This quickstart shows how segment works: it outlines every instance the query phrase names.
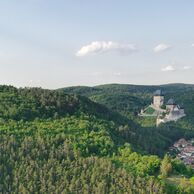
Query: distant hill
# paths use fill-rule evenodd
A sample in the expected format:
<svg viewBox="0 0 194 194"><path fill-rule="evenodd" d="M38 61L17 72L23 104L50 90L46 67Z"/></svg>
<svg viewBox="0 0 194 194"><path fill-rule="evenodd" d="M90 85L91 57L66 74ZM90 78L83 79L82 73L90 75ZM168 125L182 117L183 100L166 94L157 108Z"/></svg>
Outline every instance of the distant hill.
<svg viewBox="0 0 194 194"><path fill-rule="evenodd" d="M110 84L91 87L80 86L76 87L69 87L61 89L66 93L77 94L88 97L92 100L99 103L104 105L111 109L119 112L125 115L132 115L136 114L136 112L140 111L143 107L149 105L152 100L153 92L159 89L163 90L165 97L165 102L170 98L174 98L178 103L185 106L186 112L190 115L194 115L193 109L191 111L192 104L194 104L194 85L190 84L180 84L178 83L176 84L156 85L152 86L140 85L118 84Z"/></svg>
<svg viewBox="0 0 194 194"><path fill-rule="evenodd" d="M92 87L84 86L77 86L62 88L60 89L64 89L66 92L71 93L78 93L81 95L91 96L92 95L97 94L103 91L112 92L118 92L137 93L153 93L155 90L160 89L165 90L165 92L170 93L176 92L181 89L181 90L186 91L194 91L194 84L188 84L177 83L173 84L157 85L140 85L122 84L110 84L100 85Z"/></svg>

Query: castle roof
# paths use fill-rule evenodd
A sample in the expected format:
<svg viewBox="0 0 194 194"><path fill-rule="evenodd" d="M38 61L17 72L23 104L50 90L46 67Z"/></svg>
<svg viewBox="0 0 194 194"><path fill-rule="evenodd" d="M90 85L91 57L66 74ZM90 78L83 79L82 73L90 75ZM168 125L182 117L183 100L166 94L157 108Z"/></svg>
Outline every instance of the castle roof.
<svg viewBox="0 0 194 194"><path fill-rule="evenodd" d="M177 105L175 101L173 100L175 99L169 99L167 103L167 105Z"/></svg>
<svg viewBox="0 0 194 194"><path fill-rule="evenodd" d="M161 91L163 90L157 90L154 92L154 96L164 96L163 92Z"/></svg>
<svg viewBox="0 0 194 194"><path fill-rule="evenodd" d="M184 106L183 105L179 105L180 110L181 109L184 109Z"/></svg>

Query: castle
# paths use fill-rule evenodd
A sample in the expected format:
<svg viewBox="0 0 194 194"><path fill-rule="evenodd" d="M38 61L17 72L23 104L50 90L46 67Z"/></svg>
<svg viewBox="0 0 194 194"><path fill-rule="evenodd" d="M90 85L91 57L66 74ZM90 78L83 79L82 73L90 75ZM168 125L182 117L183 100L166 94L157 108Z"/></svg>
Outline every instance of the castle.
<svg viewBox="0 0 194 194"><path fill-rule="evenodd" d="M153 103L154 106L158 108L160 108L164 103L164 96L162 92L162 90L156 90L158 91L154 92Z"/></svg>
<svg viewBox="0 0 194 194"><path fill-rule="evenodd" d="M161 123L165 123L171 121L176 121L181 118L185 116L184 108L176 103L173 99L169 99L165 106L164 101L164 95L162 91L163 90L158 90L154 92L153 98L153 102L149 106L144 109L142 109L140 114L139 115L139 116L148 117L157 117L156 122L157 126Z"/></svg>

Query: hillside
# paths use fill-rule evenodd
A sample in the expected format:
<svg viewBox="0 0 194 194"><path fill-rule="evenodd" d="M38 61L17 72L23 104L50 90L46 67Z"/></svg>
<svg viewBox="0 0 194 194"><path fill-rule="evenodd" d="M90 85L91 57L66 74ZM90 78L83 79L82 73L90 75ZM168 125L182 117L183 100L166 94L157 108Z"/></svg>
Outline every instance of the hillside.
<svg viewBox="0 0 194 194"><path fill-rule="evenodd" d="M141 85L121 84L109 84L96 86L92 87L84 86L76 86L64 88L59 89L61 90L65 90L68 93L76 93L82 95L88 96L88 97L93 95L103 93L101 92L114 93L128 93L135 94L133 93L140 94L151 94L158 89L162 89L163 90L167 93L173 93L181 90L185 92L190 91L194 91L194 85L190 84L181 84L177 83L177 84L156 85Z"/></svg>
<svg viewBox="0 0 194 194"><path fill-rule="evenodd" d="M116 112L111 110L104 106L100 104L94 102L83 96L72 94L66 94L60 91L44 90L40 88L31 88L17 89L13 87L0 86L0 114L1 118L5 119L24 120L32 120L36 118L40 118L44 119L53 118L63 117L66 115L73 115L83 113L88 115L92 115L106 120L113 121L117 122L119 124L123 124L127 122L133 124L133 122Z"/></svg>
<svg viewBox="0 0 194 194"><path fill-rule="evenodd" d="M193 136L190 131L178 126L178 127L171 124L164 126L156 130L154 126L141 126L141 123L132 117L127 117L126 111L129 111L125 105L121 106L121 104L126 102L127 98L117 98L117 101L110 101L105 98L103 100L111 105L119 107L119 111L117 108L110 110L110 106L105 106L94 102L85 97L74 94L67 94L61 91L44 90L39 88L23 89L18 89L11 87L2 86L0 94L0 112L1 118L5 122L10 119L17 121L23 120L24 121L31 121L43 119L47 120L50 119L59 119L70 116L77 116L78 118L87 116L91 120L103 120L107 122L109 126L112 126L112 122L114 125L114 130L109 127L111 137L113 138L116 143L121 145L125 142L130 143L135 149L140 151L143 153L147 153L163 155L171 144L179 138ZM135 101L133 95L131 99L133 103L130 108L135 106L133 105L140 101Z"/></svg>
<svg viewBox="0 0 194 194"><path fill-rule="evenodd" d="M170 144L176 139L183 136L191 137L192 134L183 128L170 124L157 129L150 127L143 127L136 121L125 115L110 109L103 105L92 101L86 97L75 94L68 94L63 91L46 90L39 88L22 88L18 89L10 86L0 86L0 184L0 193L91 193L140 193L168 193L172 194L181 191L188 193L193 192L192 183L193 170L185 166L174 159L160 157L152 154L156 154L163 156ZM187 184L182 184L180 188L167 180L169 176L179 174L186 178ZM166 165L171 166L170 170L162 167Z"/></svg>
<svg viewBox="0 0 194 194"><path fill-rule="evenodd" d="M134 148L143 151L141 152L159 153L163 153L165 147L167 148L166 142L169 141L156 132L146 129L142 130L137 123L115 111L113 111L102 105L94 102L85 97L73 94L65 94L64 92L60 91L44 90L40 88L31 88L17 89L13 87L1 86L0 89L0 118L3 123L10 121L8 120L27 122L32 122L38 120L44 120L61 119L67 117L76 116L77 119L79 119L87 117L90 122L94 121L101 122L103 121L107 123L107 130L109 130L109 134L114 140L116 144L121 145L126 142L130 143ZM155 134L155 140L148 144L149 134L151 133ZM148 139L142 140L144 135L148 136ZM161 149L157 149L158 146Z"/></svg>
<svg viewBox="0 0 194 194"><path fill-rule="evenodd" d="M134 112L138 110L138 111L143 107L141 106L145 106L151 102L152 98L153 92L159 89L163 90L163 91L167 97L166 100L171 96L176 100L179 101L185 105L189 104L188 103L188 99L184 99L183 96L185 97L191 95L189 103L191 103L192 98L194 93L194 85L188 84L174 84L160 85L150 86L138 85L118 84L106 84L108 85L103 85L92 87L79 86L77 87L69 87L61 89L59 89L65 91L65 93L77 94L88 97L94 101L105 105L110 108L119 112L123 112L127 115L127 111L130 113L136 113ZM125 110L123 111L123 107L125 107ZM120 104L122 108L121 107L119 111Z"/></svg>
<svg viewBox="0 0 194 194"><path fill-rule="evenodd" d="M92 87L80 87L82 86L74 87L70 87L61 89L59 90L67 93L83 95L89 97L93 101L97 102L104 105L110 109L114 111L118 112L122 115L129 118L135 122L138 126L135 132L139 134L139 139L138 144L143 144L149 152L153 153L162 154L161 150L167 151L168 147L175 141L182 137L186 138L190 138L194 137L194 118L193 120L194 111L192 107L194 107L194 85L186 84L171 84L155 86L151 86L119 84L107 84L109 85L104 85ZM179 104L184 105L185 111L187 116L176 123L172 122L164 125L162 125L156 128L156 119L148 118L141 118L137 116L137 113L143 108L147 106L152 102L153 92L158 89L162 89L165 95L165 102L170 98L174 98ZM147 143L148 139L152 145L152 148L149 148L149 143ZM156 142L160 143L160 147L157 143ZM154 139L152 138L154 135Z"/></svg>
<svg viewBox="0 0 194 194"><path fill-rule="evenodd" d="M188 84L173 84L161 85L151 86L119 84L109 84L107 85L103 85L92 87L80 87L82 86L75 87L71 87L60 89L66 93L77 94L81 95L86 96L92 100L106 106L110 109L118 112L130 118L132 117L133 120L137 118L136 115L140 110L150 104L152 101L153 92L160 88L164 92L165 96L165 104L171 97L179 104L184 106L187 115L186 120L187 124L194 124L193 119L194 111L192 107L194 106L194 85Z"/></svg>

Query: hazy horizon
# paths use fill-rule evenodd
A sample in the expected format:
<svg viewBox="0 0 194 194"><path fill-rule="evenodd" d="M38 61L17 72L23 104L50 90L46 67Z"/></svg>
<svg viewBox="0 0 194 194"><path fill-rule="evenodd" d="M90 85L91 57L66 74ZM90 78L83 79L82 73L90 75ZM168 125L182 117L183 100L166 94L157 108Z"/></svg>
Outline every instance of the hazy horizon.
<svg viewBox="0 0 194 194"><path fill-rule="evenodd" d="M113 83L105 83L94 85L72 85L64 86L53 88L38 86L28 86L26 85L22 86L18 86L10 84L0 84L1 85L12 86L19 89L20 88L39 88L37 87L44 89L54 90L59 89L71 87L94 87L106 85L126 85L141 86L158 86L173 85L179 84L188 85L194 85L193 83L169 83L153 84L142 84L126 83L117 83L111 82Z"/></svg>

